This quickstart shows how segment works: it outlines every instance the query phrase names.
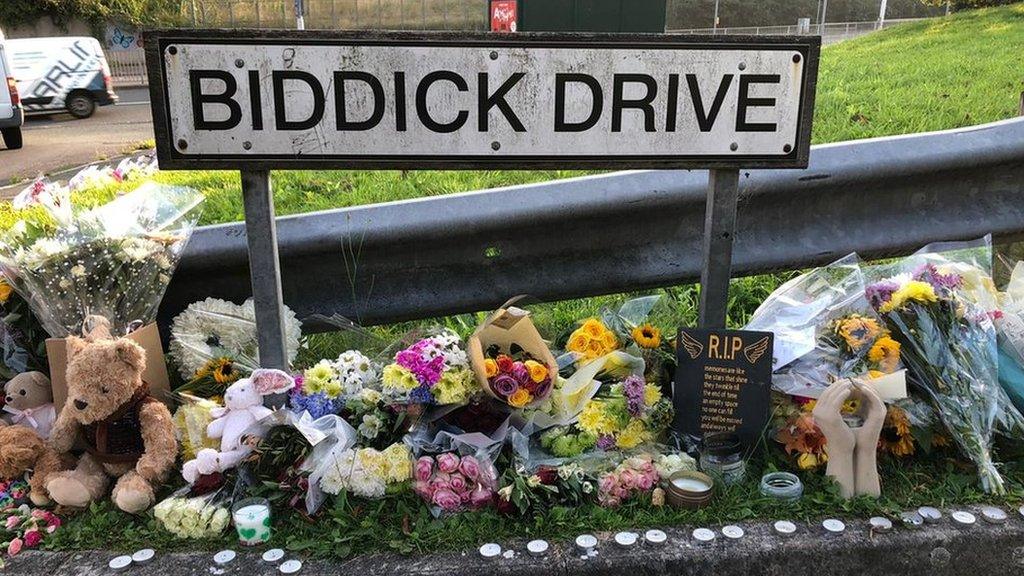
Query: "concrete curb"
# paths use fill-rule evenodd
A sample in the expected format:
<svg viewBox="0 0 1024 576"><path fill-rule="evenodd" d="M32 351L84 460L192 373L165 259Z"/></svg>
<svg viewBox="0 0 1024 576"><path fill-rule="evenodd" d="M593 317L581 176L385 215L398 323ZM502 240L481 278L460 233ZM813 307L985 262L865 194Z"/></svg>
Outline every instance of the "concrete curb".
<svg viewBox="0 0 1024 576"><path fill-rule="evenodd" d="M638 546L628 550L617 548L608 534L600 534L599 555L583 561L570 542L555 543L549 556L537 559L525 554L525 542L503 543L517 552L513 559L482 560L476 550L423 556L367 555L344 561L305 560L298 576L324 576L337 574L451 576L489 576L493 574L543 576L562 575L615 576L630 574L709 576L851 576L855 575L944 576L1006 576L1024 574L1024 520L1015 513L1005 525L989 525L980 520L970 528L955 527L947 515L942 523L914 530L899 528L888 534L871 534L864 520L848 520L846 533L830 536L819 524L799 526L797 534L787 539L774 534L769 522L741 523L747 534L739 541L728 541L719 533L714 543L700 544L691 538L691 528L668 528L669 541L662 547ZM276 566L262 562L258 553L241 552L235 562L220 568L212 562L212 553L159 554L151 563L124 571L131 576L270 575L279 574ZM8 561L7 574L101 576L114 572L107 565L114 552L55 553L27 552Z"/></svg>

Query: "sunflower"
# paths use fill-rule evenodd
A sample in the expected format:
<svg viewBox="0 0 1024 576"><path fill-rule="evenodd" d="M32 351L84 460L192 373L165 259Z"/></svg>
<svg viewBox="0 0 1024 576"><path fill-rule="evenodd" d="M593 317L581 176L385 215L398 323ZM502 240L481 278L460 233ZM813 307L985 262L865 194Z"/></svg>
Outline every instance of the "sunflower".
<svg viewBox="0 0 1024 576"><path fill-rule="evenodd" d="M872 346L868 353L868 359L879 367L882 372L891 373L896 371L900 358L900 343L886 335L879 338Z"/></svg>
<svg viewBox="0 0 1024 576"><path fill-rule="evenodd" d="M650 349L658 348L661 344L661 333L659 329L649 324L646 324L636 327L630 332L634 340L641 348Z"/></svg>
<svg viewBox="0 0 1024 576"><path fill-rule="evenodd" d="M0 304L6 304L10 297L13 289L11 285L4 279L0 279Z"/></svg>
<svg viewBox="0 0 1024 576"><path fill-rule="evenodd" d="M875 319L853 314L839 320L835 328L835 332L842 338L850 350L857 351L861 350L872 342L882 334L882 328Z"/></svg>
<svg viewBox="0 0 1024 576"><path fill-rule="evenodd" d="M916 449L911 432L911 427L909 419L905 411L896 406L890 406L887 412L879 442L882 450L898 457L903 457L913 455Z"/></svg>
<svg viewBox="0 0 1024 576"><path fill-rule="evenodd" d="M224 357L212 361L207 365L211 365L209 372L217 383L222 384L230 384L238 380L241 375L235 368L231 359Z"/></svg>

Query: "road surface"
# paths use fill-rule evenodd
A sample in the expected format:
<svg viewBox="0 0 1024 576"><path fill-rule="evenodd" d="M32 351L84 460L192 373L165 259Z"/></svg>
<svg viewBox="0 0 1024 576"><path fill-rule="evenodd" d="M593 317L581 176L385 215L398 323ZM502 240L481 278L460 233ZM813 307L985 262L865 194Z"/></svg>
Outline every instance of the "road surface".
<svg viewBox="0 0 1024 576"><path fill-rule="evenodd" d="M120 155L138 142L153 139L153 129L146 88L131 88L118 91L120 103L114 106L98 107L94 115L88 119L78 120L66 113L28 116L24 128L24 147L19 150L8 150L0 145L0 188L28 181L42 174L49 174L95 161ZM10 196L9 191L5 190L3 196Z"/></svg>

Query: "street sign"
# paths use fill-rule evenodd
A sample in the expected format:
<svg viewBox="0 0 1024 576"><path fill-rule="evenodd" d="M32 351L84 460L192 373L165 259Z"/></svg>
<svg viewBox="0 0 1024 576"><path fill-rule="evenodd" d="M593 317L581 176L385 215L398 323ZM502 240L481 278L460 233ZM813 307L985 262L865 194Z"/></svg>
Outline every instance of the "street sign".
<svg viewBox="0 0 1024 576"><path fill-rule="evenodd" d="M819 43L815 37L693 37L666 35L464 34L357 33L220 31L157 31L146 36L159 160L163 168L292 168L332 166L354 168L557 168L804 167L807 163Z"/></svg>

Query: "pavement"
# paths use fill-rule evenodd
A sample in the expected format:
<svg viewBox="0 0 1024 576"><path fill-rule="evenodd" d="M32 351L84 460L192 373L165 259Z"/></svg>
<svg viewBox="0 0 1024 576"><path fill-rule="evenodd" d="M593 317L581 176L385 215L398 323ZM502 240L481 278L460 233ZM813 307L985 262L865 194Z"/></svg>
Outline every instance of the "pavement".
<svg viewBox="0 0 1024 576"><path fill-rule="evenodd" d="M769 522L740 523L744 533L739 539L727 539L719 526L713 542L700 543L691 536L692 528L666 528L667 541L662 545L638 544L626 549L616 545L609 534L599 534L598 555L584 556L569 542L553 542L547 556L533 557L525 552L525 541L499 543L513 554L484 560L476 549L459 552L403 556L395 554L360 555L347 560L308 559L288 553L284 559L299 558L303 564L295 576L326 576L330 575L475 576L512 575L535 576L620 576L628 573L637 576L856 576L870 575L927 576L1018 576L1024 572L1024 520L1014 512L1004 525L992 525L981 520L980 513L974 526L957 527L947 513L941 523L913 529L898 527L888 534L872 533L865 519L847 519L845 533L827 533L818 522L797 525L797 532L790 536L777 536ZM236 558L227 564L216 565L213 552L159 553L148 564L132 566L120 573L130 576L269 576L286 573L275 564L261 561L260 551L239 550ZM29 551L8 560L3 574L104 576L115 573L107 564L117 555L133 551L51 552ZM324 538L331 538L329 529L325 528Z"/></svg>
<svg viewBox="0 0 1024 576"><path fill-rule="evenodd" d="M0 145L0 197L9 197L28 182L41 174L51 174L97 161L120 156L137 143L154 138L147 88L128 88L116 90L121 99L116 105L97 108L93 116L81 121L66 113L29 115L23 128L24 146L19 150L9 150Z"/></svg>

